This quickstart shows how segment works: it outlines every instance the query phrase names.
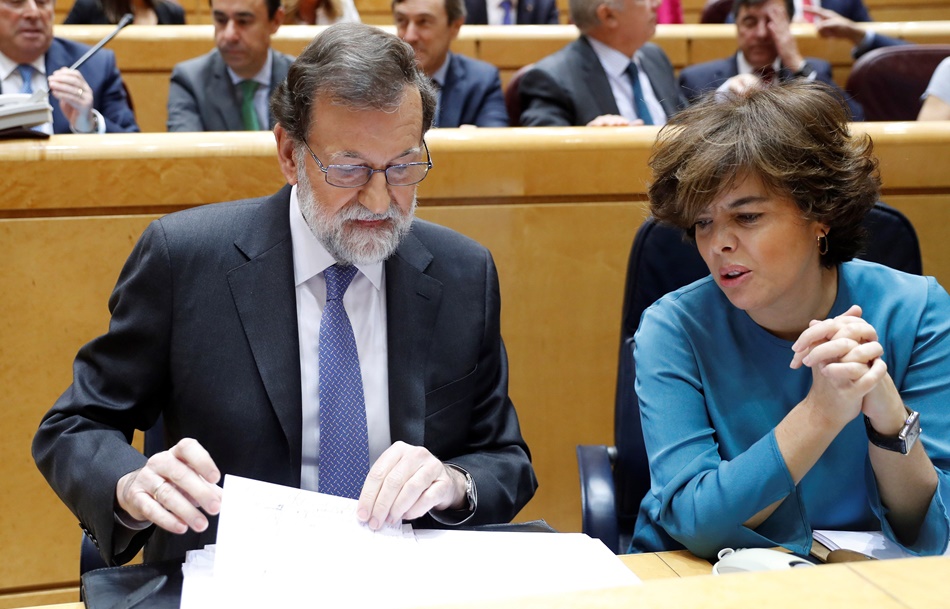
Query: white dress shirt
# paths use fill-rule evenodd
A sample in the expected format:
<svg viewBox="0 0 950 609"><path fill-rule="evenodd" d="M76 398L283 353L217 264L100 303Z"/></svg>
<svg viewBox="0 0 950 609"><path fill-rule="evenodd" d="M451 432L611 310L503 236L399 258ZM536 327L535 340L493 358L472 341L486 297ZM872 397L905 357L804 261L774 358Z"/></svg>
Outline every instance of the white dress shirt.
<svg viewBox="0 0 950 609"><path fill-rule="evenodd" d="M487 25L503 25L505 12L502 6L502 0L486 0L487 20ZM517 10L518 4L517 0L511 0L511 24L517 24Z"/></svg>
<svg viewBox="0 0 950 609"><path fill-rule="evenodd" d="M303 436L302 440L301 489L318 490L319 420L318 382L319 378L318 343L320 322L326 299L326 285L323 271L336 262L312 233L300 211L296 184L292 189L289 209L294 265L301 374ZM367 418L370 464L374 462L391 444L388 393L387 315L384 266L382 262L370 265L357 265L358 272L344 295L343 303L354 331L363 385Z"/></svg>
<svg viewBox="0 0 950 609"><path fill-rule="evenodd" d="M654 91L651 83L636 54L631 58L611 47L593 38L587 38L607 75L609 83L621 116L630 120L634 120L638 118L635 107L632 82L626 70L632 60L637 64L639 80L646 104L651 116L653 125L664 125L667 120L667 116Z"/></svg>

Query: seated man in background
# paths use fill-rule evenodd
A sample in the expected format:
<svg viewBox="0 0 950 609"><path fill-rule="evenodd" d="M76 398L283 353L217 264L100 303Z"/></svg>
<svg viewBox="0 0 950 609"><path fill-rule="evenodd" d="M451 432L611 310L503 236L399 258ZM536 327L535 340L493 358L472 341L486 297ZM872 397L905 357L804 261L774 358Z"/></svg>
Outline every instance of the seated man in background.
<svg viewBox="0 0 950 609"><path fill-rule="evenodd" d="M833 87L844 99L846 94L833 82L830 63L820 59L802 57L790 28L789 15L793 9L792 0L736 0L733 6L739 50L734 56L686 67L681 71L679 79L683 94L692 103L704 94L717 89L740 91L760 80L768 82L779 82L797 78L820 81ZM847 103L855 120L863 120L863 112L856 102L849 99Z"/></svg>
<svg viewBox="0 0 950 609"><path fill-rule="evenodd" d="M271 93L285 77L293 58L273 50L270 44L271 38L283 22L284 11L279 0L210 0L217 49L205 55L179 63L173 70L169 89L167 128L171 132L270 130L276 121L269 113L268 104Z"/></svg>
<svg viewBox="0 0 950 609"><path fill-rule="evenodd" d="M53 121L36 128L48 134L80 133L133 132L139 130L111 49L101 49L76 70L68 68L85 54L90 46L53 36L54 0L0 0L0 73L3 94L32 92L46 89L52 94L49 101L52 108Z"/></svg>
<svg viewBox="0 0 950 609"><path fill-rule="evenodd" d="M422 70L436 85L438 99L434 127L451 128L467 125L482 127L507 127L509 123L498 68L486 62L452 53L450 49L451 42L456 38L465 20L466 8L463 0L393 0L392 8L397 35L413 48L417 63Z"/></svg>
<svg viewBox="0 0 950 609"><path fill-rule="evenodd" d="M548 25L559 24L559 14L555 0L465 0L467 14L465 23L480 25Z"/></svg>
<svg viewBox="0 0 950 609"><path fill-rule="evenodd" d="M284 4L285 10L285 16L284 23L288 25L329 25L340 22L357 22L361 20L353 0L291 0Z"/></svg>
<svg viewBox="0 0 950 609"><path fill-rule="evenodd" d="M132 559L146 541L145 561L184 558L185 552L215 542L222 491L217 485L225 473L358 499L355 516L376 531L386 523L412 519L428 526L509 522L534 494L536 479L508 390L507 356L501 335L499 284L491 254L479 244L446 228L414 219L417 186L433 166L423 138L434 117L435 94L406 43L374 26L345 22L330 26L301 53L272 97L279 167L289 183L273 196L193 208L154 221L139 240L122 271L110 301L111 319L107 333L81 348L74 365L74 381L46 415L34 439L33 454L40 469L95 543L107 564ZM135 430L149 429L162 415L168 449L147 459L130 444Z"/></svg>
<svg viewBox="0 0 950 609"><path fill-rule="evenodd" d="M851 56L855 59L872 50L884 47L910 44L903 40L892 38L876 32L872 29L859 27L855 22L831 10L817 7L805 7L805 14L812 14L815 18L813 22L819 35L824 38L841 38L851 40L854 45Z"/></svg>
<svg viewBox="0 0 950 609"><path fill-rule="evenodd" d="M675 82L671 62L659 47L648 42L655 32L659 0L570 0L571 18L582 34L579 38L559 51L537 62L522 78L519 88L522 111L520 121L521 126L586 126L660 125L686 104Z"/></svg>
<svg viewBox="0 0 950 609"><path fill-rule="evenodd" d="M790 12L792 21L799 22L817 23L819 16L815 9L820 7L851 21L862 22L870 22L872 19L867 8L862 0L815 0L793 0ZM730 12L726 20L727 23L732 23L736 20L734 12Z"/></svg>

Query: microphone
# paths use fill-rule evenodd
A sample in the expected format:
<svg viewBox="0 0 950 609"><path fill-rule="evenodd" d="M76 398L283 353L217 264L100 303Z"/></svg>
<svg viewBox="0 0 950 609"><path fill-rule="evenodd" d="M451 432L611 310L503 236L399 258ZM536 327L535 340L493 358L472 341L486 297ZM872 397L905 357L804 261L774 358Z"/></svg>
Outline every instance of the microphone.
<svg viewBox="0 0 950 609"><path fill-rule="evenodd" d="M121 31L125 27L133 21L134 17L133 13L126 13L121 19L114 30L108 35L91 48L73 64L69 68L73 70L77 69Z"/></svg>

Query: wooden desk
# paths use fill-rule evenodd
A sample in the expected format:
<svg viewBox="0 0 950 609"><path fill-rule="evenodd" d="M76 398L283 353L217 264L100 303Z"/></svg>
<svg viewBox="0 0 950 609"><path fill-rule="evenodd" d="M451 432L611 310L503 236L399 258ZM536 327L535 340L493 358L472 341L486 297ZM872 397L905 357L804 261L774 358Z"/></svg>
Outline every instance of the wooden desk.
<svg viewBox="0 0 950 609"><path fill-rule="evenodd" d="M611 443L619 325L626 263L634 233L646 214L647 161L657 129L561 129L436 130L428 136L435 167L420 189L420 217L448 226L488 246L496 260L503 298L502 328L511 367L510 389L541 485L537 494L518 519L543 518L560 531L581 529L575 445ZM0 546L18 560L0 561L0 596L22 589L53 590L75 586L80 536L76 521L36 471L29 446L41 416L71 381L71 361L80 346L107 328L107 301L121 266L148 221L178 208L274 192L283 182L270 133L155 134L54 137L46 141L9 141L0 146L0 173L8 177L0 194L0 254L5 262L0 279L0 382L8 401L0 427L6 440L0 444L0 477L8 491L0 495L0 522ZM950 123L881 123L855 126L873 135L884 182L884 200L905 212L916 227L922 243L925 270L950 287L950 241L945 237L950 213L950 174L939 161L950 149ZM561 276L577 277L583 298L564 293ZM557 332L571 315L580 324L574 332ZM29 603L56 602L60 597Z"/></svg>
<svg viewBox="0 0 950 609"><path fill-rule="evenodd" d="M695 607L706 609L735 609L739 607L767 606L771 609L830 609L855 608L894 609L945 609L950 587L946 574L950 568L950 557L933 557L830 565L777 572L766 572L718 576L710 575L648 579L642 576L643 585L566 594L531 597L491 604L496 609L605 609L637 607L656 609ZM38 609L84 609L83 603L67 603ZM472 609L481 605L460 604L446 605L443 609ZM667 553L646 556L666 558Z"/></svg>

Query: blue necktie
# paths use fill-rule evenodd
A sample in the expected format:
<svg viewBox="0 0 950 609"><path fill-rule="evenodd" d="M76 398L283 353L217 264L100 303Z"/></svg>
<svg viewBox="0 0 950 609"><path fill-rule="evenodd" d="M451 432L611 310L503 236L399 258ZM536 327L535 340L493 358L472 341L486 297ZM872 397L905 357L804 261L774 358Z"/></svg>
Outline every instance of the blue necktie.
<svg viewBox="0 0 950 609"><path fill-rule="evenodd" d="M652 117L647 107L641 85L639 79L639 73L635 62L631 62L628 66L626 71L632 82L634 98L634 108L638 118L642 120L644 125L653 125Z"/></svg>
<svg viewBox="0 0 950 609"><path fill-rule="evenodd" d="M319 492L351 498L358 498L369 469L368 439L365 406L358 354L353 330L343 304L343 296L358 270L355 266L333 265L324 271L327 287L327 298L320 325L318 345L319 367L318 395L319 399Z"/></svg>
<svg viewBox="0 0 950 609"><path fill-rule="evenodd" d="M512 4L511 0L502 0L500 5L504 12L503 16L502 25L513 25L512 12Z"/></svg>
<svg viewBox="0 0 950 609"><path fill-rule="evenodd" d="M21 76L23 82L19 93L28 94L33 94L32 83L32 77L35 70L31 65L21 64L16 67Z"/></svg>

